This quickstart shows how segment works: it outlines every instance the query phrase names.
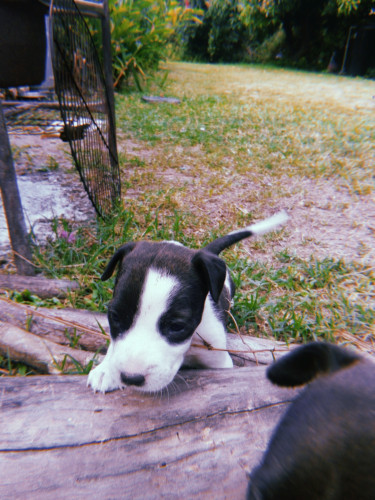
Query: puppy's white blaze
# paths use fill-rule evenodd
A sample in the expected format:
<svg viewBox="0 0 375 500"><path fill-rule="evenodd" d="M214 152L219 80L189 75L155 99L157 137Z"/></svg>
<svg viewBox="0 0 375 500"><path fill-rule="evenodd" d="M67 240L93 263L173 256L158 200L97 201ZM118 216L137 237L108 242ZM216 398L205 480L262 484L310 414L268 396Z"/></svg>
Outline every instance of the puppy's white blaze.
<svg viewBox="0 0 375 500"><path fill-rule="evenodd" d="M150 268L146 276L140 300L138 313L136 318L136 322L132 329L137 329L141 325L147 328L151 328L155 329L156 325L162 314L166 312L169 303L174 291L179 288L179 282L173 275L163 274L158 270Z"/></svg>
<svg viewBox="0 0 375 500"><path fill-rule="evenodd" d="M246 228L241 231L246 230L250 230L253 234L260 235L275 230L279 225L283 224L287 221L289 217L285 210L283 210L268 218L264 220L246 227ZM240 231L238 230L228 234L233 234Z"/></svg>
<svg viewBox="0 0 375 500"><path fill-rule="evenodd" d="M183 362L183 357L190 344L190 339L182 344L170 345L158 330L158 323L161 316L166 312L171 297L180 284L176 278L151 268L147 273L139 303L139 308L135 322L123 338L119 337L114 343L112 360L120 374L123 372L129 375L141 374L145 376L145 384L140 389L144 391L153 391L160 390L171 382Z"/></svg>

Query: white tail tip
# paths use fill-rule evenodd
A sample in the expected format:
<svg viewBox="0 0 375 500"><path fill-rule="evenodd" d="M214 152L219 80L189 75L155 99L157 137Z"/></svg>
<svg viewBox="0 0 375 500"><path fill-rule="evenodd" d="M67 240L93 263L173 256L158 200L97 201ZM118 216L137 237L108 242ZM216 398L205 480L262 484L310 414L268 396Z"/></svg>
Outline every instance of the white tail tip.
<svg viewBox="0 0 375 500"><path fill-rule="evenodd" d="M266 233L275 230L279 225L283 224L287 221L289 217L285 210L283 210L268 218L262 221L249 226L246 229L250 230L254 234L258 235Z"/></svg>

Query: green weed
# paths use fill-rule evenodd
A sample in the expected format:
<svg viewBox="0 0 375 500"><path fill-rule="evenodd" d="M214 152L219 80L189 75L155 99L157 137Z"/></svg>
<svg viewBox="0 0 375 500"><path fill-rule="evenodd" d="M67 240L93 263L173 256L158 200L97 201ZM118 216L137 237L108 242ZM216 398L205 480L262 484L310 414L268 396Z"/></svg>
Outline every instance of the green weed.
<svg viewBox="0 0 375 500"><path fill-rule="evenodd" d="M0 376L20 376L35 375L37 372L25 364L20 362L13 361L9 356L9 354L4 356L0 354Z"/></svg>
<svg viewBox="0 0 375 500"><path fill-rule="evenodd" d="M92 359L85 365L80 362L70 355L66 354L61 362L55 360L54 363L55 367L62 373L64 374L87 375L90 371L96 362L96 355L98 354L93 355Z"/></svg>

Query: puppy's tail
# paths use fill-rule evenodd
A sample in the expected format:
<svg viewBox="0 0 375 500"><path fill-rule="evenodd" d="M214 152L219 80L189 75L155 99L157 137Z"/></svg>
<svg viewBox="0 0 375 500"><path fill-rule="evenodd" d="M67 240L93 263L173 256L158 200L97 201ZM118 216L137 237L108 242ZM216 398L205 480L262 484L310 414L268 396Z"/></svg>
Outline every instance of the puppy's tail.
<svg viewBox="0 0 375 500"><path fill-rule="evenodd" d="M275 230L280 225L286 222L288 218L286 211L281 211L271 217L240 230L234 231L225 236L219 238L208 244L205 248L206 251L219 255L223 250L240 241L250 236L263 234Z"/></svg>
<svg viewBox="0 0 375 500"><path fill-rule="evenodd" d="M331 373L349 366L360 360L362 358L350 350L330 344L321 342L313 342L298 348L281 358L267 369L267 378L276 385L290 387L302 385L309 382L318 375Z"/></svg>

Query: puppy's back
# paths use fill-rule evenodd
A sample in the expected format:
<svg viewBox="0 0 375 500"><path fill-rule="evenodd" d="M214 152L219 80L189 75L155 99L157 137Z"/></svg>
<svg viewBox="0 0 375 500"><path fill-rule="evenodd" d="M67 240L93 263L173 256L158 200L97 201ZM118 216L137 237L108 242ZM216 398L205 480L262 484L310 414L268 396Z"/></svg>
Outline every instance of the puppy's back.
<svg viewBox="0 0 375 500"><path fill-rule="evenodd" d="M315 378L294 401L276 429L262 463L252 474L248 496L249 500L325 500L375 500L375 365L351 352L328 344L315 343L303 346L280 360L269 368L268 376L279 385L298 385Z"/></svg>

